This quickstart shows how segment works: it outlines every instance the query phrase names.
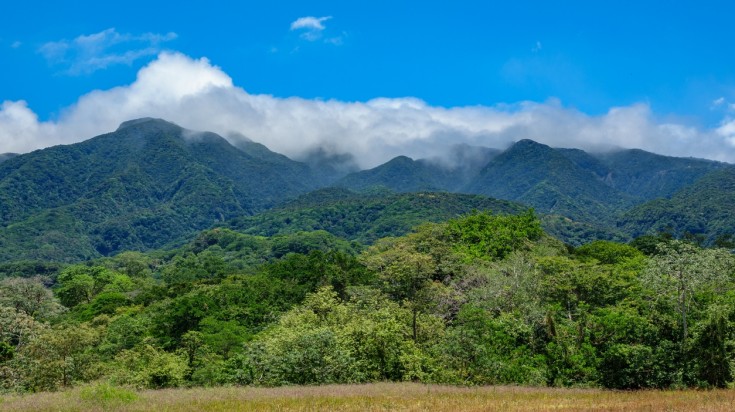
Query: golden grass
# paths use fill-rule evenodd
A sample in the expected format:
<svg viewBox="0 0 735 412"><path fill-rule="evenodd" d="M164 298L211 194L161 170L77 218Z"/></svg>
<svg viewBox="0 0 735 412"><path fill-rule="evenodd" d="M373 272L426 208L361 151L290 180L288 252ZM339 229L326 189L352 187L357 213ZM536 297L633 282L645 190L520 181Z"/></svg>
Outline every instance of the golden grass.
<svg viewBox="0 0 735 412"><path fill-rule="evenodd" d="M380 383L363 385L334 385L309 387L247 388L236 387L154 390L133 393L104 385L88 386L64 392L0 397L0 411L153 411L157 412L178 411L453 411L688 411L735 411L735 390L687 391L637 391L633 392L584 389L533 388L505 386L468 388L407 383Z"/></svg>

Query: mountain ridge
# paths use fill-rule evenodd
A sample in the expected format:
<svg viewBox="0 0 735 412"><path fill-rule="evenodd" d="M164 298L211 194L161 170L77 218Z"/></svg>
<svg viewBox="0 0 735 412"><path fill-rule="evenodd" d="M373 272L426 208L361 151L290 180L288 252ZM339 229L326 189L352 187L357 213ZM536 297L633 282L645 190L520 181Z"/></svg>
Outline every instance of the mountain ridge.
<svg viewBox="0 0 735 412"><path fill-rule="evenodd" d="M210 132L191 131L161 119L143 118L124 122L115 130L75 144L56 146L20 155L10 155L0 163L0 258L11 259L22 258L76 261L126 250L147 250L183 240L200 230L231 220L267 211L317 189L333 186L355 189L379 197L392 198L390 192L448 192L481 195L488 199L518 202L544 215L559 216L547 219L556 234L565 239L587 239L579 233L594 233L611 238L640 233L631 227L638 209L630 209L658 199L670 199L681 208L699 196L720 199L717 195L695 191L697 182L703 182L710 192L728 184L727 172L707 181L706 176L733 165L700 159L672 158L638 150L623 150L613 153L595 154L576 149L557 149L529 140L520 140L505 151L473 146L454 147L446 159L411 159L402 155L375 168L344 175L351 166L351 159L318 151L305 163L268 150L267 146L240 138L236 147L223 137ZM469 198L440 196L443 202L476 202ZM719 234L735 217L722 213ZM705 232L713 227L704 224L692 229ZM329 196L352 197L336 189ZM648 208L668 210L658 201ZM658 221L664 220L666 212L656 214ZM317 197L328 192L320 191L311 196Z"/></svg>
<svg viewBox="0 0 735 412"><path fill-rule="evenodd" d="M40 249L34 252L35 258L54 258L55 254L82 256L104 255L126 249L143 250L161 246L176 238L195 232L232 217L264 210L289 198L313 189L310 176L284 170L233 147L224 138L212 133L188 131L172 123L157 119L137 119L122 124L116 131L98 136L77 144L52 147L16 157L0 165L0 236L5 238L5 244L23 244L34 241L51 246L48 254ZM55 226L65 227L77 237L86 233L90 240L82 245L76 245L77 251L71 252L68 245L78 243L59 238L43 239L43 232Z"/></svg>

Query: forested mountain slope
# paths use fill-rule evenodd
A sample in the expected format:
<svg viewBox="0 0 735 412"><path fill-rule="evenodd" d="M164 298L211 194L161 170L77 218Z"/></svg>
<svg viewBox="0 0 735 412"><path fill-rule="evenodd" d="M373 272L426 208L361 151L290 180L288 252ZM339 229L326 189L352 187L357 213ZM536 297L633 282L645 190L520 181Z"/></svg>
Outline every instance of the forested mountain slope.
<svg viewBox="0 0 735 412"><path fill-rule="evenodd" d="M400 193L383 192L359 194L342 188L325 188L302 196L284 206L253 216L244 216L227 222L227 227L249 234L268 236L304 231L323 230L342 238L368 244L387 236L400 236L407 233L414 227L425 222L439 222L477 210L490 211L494 213L517 213L527 208L517 203L489 198L483 196L434 192L410 193Z"/></svg>
<svg viewBox="0 0 735 412"><path fill-rule="evenodd" d="M414 160L405 156L398 156L385 163L374 168L352 173L334 183L334 186L347 188L358 191L364 191L373 188L385 188L398 192L439 191L460 192L463 187L471 181L487 163L499 154L500 150L464 145L458 145L451 148L444 158Z"/></svg>
<svg viewBox="0 0 735 412"><path fill-rule="evenodd" d="M225 223L249 233L269 234L322 229L348 239L369 243L385 235L401 235L419 222L445 220L474 209L511 212L533 207L550 233L575 246L595 238L622 240L644 233L661 231L702 233L708 239L734 231L735 222L727 210L730 204L727 173L697 181L704 176L731 165L706 160L668 157L633 149L600 154L574 149L556 149L528 140L519 141L504 151L474 146L454 146L441 158L413 160L403 155L375 168L349 174L356 164L349 155L333 155L322 149L306 155L304 162L294 161L240 135L235 146L216 134L190 131L163 120L146 118L124 122L117 130L77 144L57 146L21 155L0 154L0 258L12 261L20 259L77 261L127 250L146 250L184 241L199 230ZM336 182L334 186L360 191L363 195L336 190L320 190L293 203L286 203L304 194ZM657 200L621 215L637 204L674 195L671 201ZM481 196L453 195L448 193L467 193Z"/></svg>
<svg viewBox="0 0 735 412"><path fill-rule="evenodd" d="M316 187L304 165L283 158L278 161L250 155L232 146L223 138L212 133L191 132L171 123L154 119L140 119L122 124L118 130L77 144L53 147L12 158L0 164L0 254L4 258L25 253L26 257L67 260L104 255L127 249L139 250L157 247L232 217L255 213Z"/></svg>
<svg viewBox="0 0 735 412"><path fill-rule="evenodd" d="M642 200L650 200L663 197L669 197L682 188L693 183L709 172L729 166L725 163L702 159L669 157L636 149L632 149L601 153L587 153L578 149L556 149L583 169L590 171L607 185Z"/></svg>
<svg viewBox="0 0 735 412"><path fill-rule="evenodd" d="M682 236L687 233L702 236L706 242L711 242L718 237L735 234L735 167L730 167L711 172L692 184L678 191L669 199L657 199L635 207L625 213L618 224L619 228L634 237L646 234L669 233L677 237Z"/></svg>
<svg viewBox="0 0 735 412"><path fill-rule="evenodd" d="M497 198L517 201L533 207L539 212L563 215L578 220L592 222L600 222L611 221L615 212L624 208L632 203L631 197L608 186L594 177L592 173L580 167L557 151L545 145L528 140L521 140L490 161L474 180L462 189L466 192L480 194Z"/></svg>
<svg viewBox="0 0 735 412"><path fill-rule="evenodd" d="M14 157L18 155L14 153L3 153L1 154L0 155L0 163L1 163Z"/></svg>

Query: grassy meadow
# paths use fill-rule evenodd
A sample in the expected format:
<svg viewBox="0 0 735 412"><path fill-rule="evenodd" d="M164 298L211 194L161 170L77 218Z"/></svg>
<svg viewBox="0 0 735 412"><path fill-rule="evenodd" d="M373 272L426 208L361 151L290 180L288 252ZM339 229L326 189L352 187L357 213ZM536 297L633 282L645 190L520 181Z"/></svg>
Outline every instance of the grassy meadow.
<svg viewBox="0 0 735 412"><path fill-rule="evenodd" d="M470 388L406 383L377 383L379 384L309 386L270 388L232 387L133 391L102 384L95 384L79 387L68 391L6 396L0 397L0 410L5 411L268 411L307 411L318 410L355 411L610 411L735 411L735 390L617 391L590 389L535 388L527 387L501 386L474 387Z"/></svg>

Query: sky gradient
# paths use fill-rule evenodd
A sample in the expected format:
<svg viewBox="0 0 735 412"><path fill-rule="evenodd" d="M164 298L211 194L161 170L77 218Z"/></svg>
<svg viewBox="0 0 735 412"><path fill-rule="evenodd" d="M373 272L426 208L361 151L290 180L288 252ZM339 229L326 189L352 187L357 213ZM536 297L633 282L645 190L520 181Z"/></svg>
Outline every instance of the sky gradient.
<svg viewBox="0 0 735 412"><path fill-rule="evenodd" d="M591 148L606 146L637 147L662 153L735 161L735 33L730 26L735 7L726 1L672 2L465 2L337 1L260 3L211 1L207 3L139 1L110 4L103 2L75 2L73 6L30 1L4 5L0 20L0 60L3 64L0 93L0 152L33 150L52 144L76 142L110 130L126 116L166 117L186 127L229 135L241 134L296 158L320 145L336 152L382 147L363 166L375 164L397 154L432 156L454 142L498 147L521 138L532 138L552 145Z"/></svg>

